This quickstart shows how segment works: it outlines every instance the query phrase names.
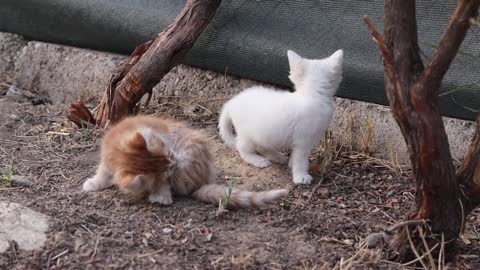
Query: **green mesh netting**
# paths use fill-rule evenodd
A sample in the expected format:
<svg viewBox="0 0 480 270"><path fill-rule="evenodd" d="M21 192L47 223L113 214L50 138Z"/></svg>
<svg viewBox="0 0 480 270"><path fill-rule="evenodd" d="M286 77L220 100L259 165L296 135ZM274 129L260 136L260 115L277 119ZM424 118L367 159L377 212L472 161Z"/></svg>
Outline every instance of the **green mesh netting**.
<svg viewBox="0 0 480 270"><path fill-rule="evenodd" d="M348 1L344 0L292 0L288 1L272 0L224 0L213 21L199 39L185 60L187 64L285 86L289 86L286 50L290 48L307 57L325 57L341 47L345 50L344 80L337 96L382 104L387 104L383 84L383 68L380 61L379 51L362 19L362 15L369 15L378 28L382 29L383 1L379 0ZM175 0L0 0L0 31L17 33L31 39L127 54L138 44L153 37L168 25L183 8L185 1ZM480 29L476 27L470 31L462 46L462 51L453 64L444 82L442 91L448 93L440 98L443 115L466 119L474 119L476 109L480 109L480 73ZM417 1L417 13L419 40L425 60L431 56L454 8L456 0L442 1Z"/></svg>

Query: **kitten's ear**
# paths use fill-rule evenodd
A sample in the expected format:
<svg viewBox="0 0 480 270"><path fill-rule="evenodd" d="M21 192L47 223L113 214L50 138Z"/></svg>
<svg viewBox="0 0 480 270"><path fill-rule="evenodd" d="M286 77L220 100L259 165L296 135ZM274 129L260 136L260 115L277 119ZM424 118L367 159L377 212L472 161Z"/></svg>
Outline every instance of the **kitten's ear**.
<svg viewBox="0 0 480 270"><path fill-rule="evenodd" d="M127 142L128 146L137 150L147 150L147 144L145 139L140 132L135 132L131 137L127 139Z"/></svg>
<svg viewBox="0 0 480 270"><path fill-rule="evenodd" d="M289 78L294 84L295 85L299 83L303 80L305 69L304 65L304 61L302 57L296 53L290 50L287 52L289 63L290 69L290 73Z"/></svg>
<svg viewBox="0 0 480 270"><path fill-rule="evenodd" d="M290 67L290 71L292 71L298 68L302 64L302 60L303 58L299 55L293 51L292 50L288 50L287 53Z"/></svg>
<svg viewBox="0 0 480 270"><path fill-rule="evenodd" d="M328 57L330 60L331 61L338 64L338 65L342 65L343 61L343 58L344 54L342 49L335 51L331 56Z"/></svg>

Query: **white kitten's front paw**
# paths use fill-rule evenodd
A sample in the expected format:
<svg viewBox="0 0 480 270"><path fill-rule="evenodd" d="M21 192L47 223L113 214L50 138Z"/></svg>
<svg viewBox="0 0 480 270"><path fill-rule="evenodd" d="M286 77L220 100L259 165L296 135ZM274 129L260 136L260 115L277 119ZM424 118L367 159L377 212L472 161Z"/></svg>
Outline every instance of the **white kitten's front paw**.
<svg viewBox="0 0 480 270"><path fill-rule="evenodd" d="M162 205L169 205L173 203L173 200L171 194L150 194L148 200L152 203L158 203Z"/></svg>
<svg viewBox="0 0 480 270"><path fill-rule="evenodd" d="M86 179L84 183L83 184L83 190L87 192L91 192L98 191L99 189L95 182L95 178L93 177L91 178Z"/></svg>
<svg viewBox="0 0 480 270"><path fill-rule="evenodd" d="M252 165L259 168L265 168L270 166L273 164L267 159L259 159L254 162L252 162Z"/></svg>
<svg viewBox="0 0 480 270"><path fill-rule="evenodd" d="M312 177L311 175L307 174L306 174L302 176L298 176L293 178L293 182L296 184L305 184L307 185L311 183L313 178Z"/></svg>

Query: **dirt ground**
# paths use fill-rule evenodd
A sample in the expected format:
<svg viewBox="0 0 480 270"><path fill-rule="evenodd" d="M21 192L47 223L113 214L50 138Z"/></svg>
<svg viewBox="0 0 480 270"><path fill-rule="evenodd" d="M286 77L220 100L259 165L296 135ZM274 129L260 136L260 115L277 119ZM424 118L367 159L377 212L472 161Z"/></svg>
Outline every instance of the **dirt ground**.
<svg viewBox="0 0 480 270"><path fill-rule="evenodd" d="M11 249L0 256L0 269L330 269L343 263L355 269L403 269L408 267L389 261L387 251L380 249L368 251L359 248L361 241L369 234L402 220L413 200L413 185L408 171L402 171L388 162L352 153L335 144L334 161L324 175L322 184L318 182L323 176L314 169L314 184L304 187L293 186L288 167L275 165L265 169L254 168L244 163L237 154L222 143L216 132L216 115L203 106L181 106L171 102L150 106L147 112L172 115L190 122L193 126L210 130L212 150L221 172L219 182L234 180L236 187L260 191L268 189L288 187L291 193L285 200L264 210L242 210L219 213L217 206L200 203L190 198L176 198L173 205L167 207L149 204L146 200L122 194L113 188L99 193L82 193L81 185L85 178L93 174L98 158L100 131L92 129L77 130L65 121L64 107L41 105L34 106L31 102L18 102L0 96L0 165L2 170L11 165L15 175L24 175L34 183L30 186L14 185L0 188L0 199L19 203L51 217L47 243L42 250L30 252ZM480 211L476 210L469 218L465 235L471 243L467 244L460 240L450 266L459 269L480 269ZM356 254L355 260L347 260Z"/></svg>

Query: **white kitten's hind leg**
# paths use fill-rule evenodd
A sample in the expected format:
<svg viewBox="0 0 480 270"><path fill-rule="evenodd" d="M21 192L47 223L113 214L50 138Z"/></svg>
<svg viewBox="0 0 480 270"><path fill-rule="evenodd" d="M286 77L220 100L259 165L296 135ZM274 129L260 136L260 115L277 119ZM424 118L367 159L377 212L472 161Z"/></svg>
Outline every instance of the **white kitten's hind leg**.
<svg viewBox="0 0 480 270"><path fill-rule="evenodd" d="M263 156L276 163L280 164L284 164L288 161L288 157L284 154L281 152L264 148L259 148L258 150Z"/></svg>
<svg viewBox="0 0 480 270"><path fill-rule="evenodd" d="M101 163L98 168L95 176L87 179L83 184L83 190L88 192L95 191L100 191L107 188L112 185L112 175Z"/></svg>
<svg viewBox="0 0 480 270"><path fill-rule="evenodd" d="M249 140L242 139L238 137L237 136L237 141L236 145L238 152L239 150L240 155L244 161L256 167L263 168L268 167L272 165L270 161L266 158L259 155L255 152L256 148Z"/></svg>
<svg viewBox="0 0 480 270"><path fill-rule="evenodd" d="M158 189L155 193L151 193L148 198L151 203L158 203L162 205L169 205L173 203L173 199L172 197L170 185L166 184L161 186L160 185L159 190Z"/></svg>
<svg viewBox="0 0 480 270"><path fill-rule="evenodd" d="M293 177L293 182L296 184L310 184L312 180L312 176L308 174L309 160L308 160L311 150L310 148L297 146L293 148L290 162L291 162L292 171Z"/></svg>

